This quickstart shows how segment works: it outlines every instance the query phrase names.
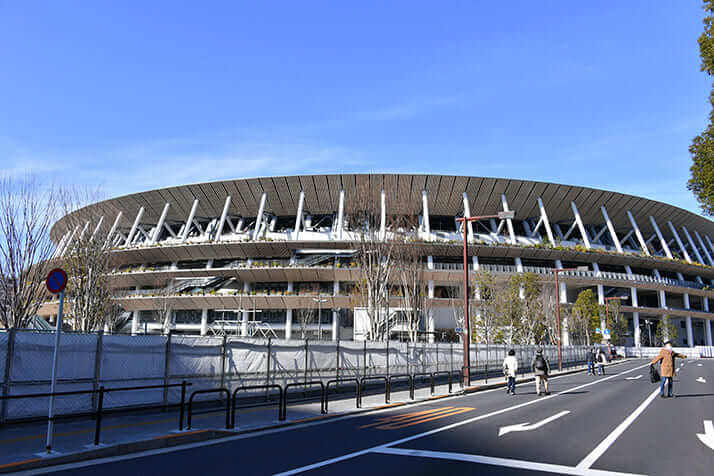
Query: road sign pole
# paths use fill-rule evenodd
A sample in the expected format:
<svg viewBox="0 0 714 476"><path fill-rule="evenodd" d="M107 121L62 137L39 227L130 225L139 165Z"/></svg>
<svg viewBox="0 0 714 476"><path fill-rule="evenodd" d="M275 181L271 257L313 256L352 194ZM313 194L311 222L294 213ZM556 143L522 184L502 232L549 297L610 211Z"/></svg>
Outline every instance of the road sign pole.
<svg viewBox="0 0 714 476"><path fill-rule="evenodd" d="M51 377L50 396L49 400L48 421L46 451L50 454L53 440L54 412L54 395L56 384L60 338L62 326L64 295L64 290L59 293L59 307L56 325L55 343L53 357Z"/></svg>

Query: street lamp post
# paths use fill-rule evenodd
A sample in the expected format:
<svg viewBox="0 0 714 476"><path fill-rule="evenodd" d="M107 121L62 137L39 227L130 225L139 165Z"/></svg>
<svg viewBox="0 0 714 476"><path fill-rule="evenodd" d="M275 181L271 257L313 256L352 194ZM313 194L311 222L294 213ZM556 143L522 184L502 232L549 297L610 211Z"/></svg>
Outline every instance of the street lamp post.
<svg viewBox="0 0 714 476"><path fill-rule="evenodd" d="M574 268L562 268L553 270L555 277L556 305L557 332L558 334L557 338L558 352L558 367L559 371L562 371L562 336L560 312L560 303L559 280L559 275L561 272L576 271L586 271L588 270L586 266L582 266Z"/></svg>
<svg viewBox="0 0 714 476"><path fill-rule="evenodd" d="M515 215L515 211L504 211L494 215L467 217L456 218L456 222L463 222L463 243L464 277L464 316L463 341L463 371L463 378L464 386L470 385L470 355L469 351L470 337L469 302L468 279L468 250L467 223L481 220L495 218L502 219L513 219Z"/></svg>
<svg viewBox="0 0 714 476"><path fill-rule="evenodd" d="M329 300L319 297L317 298L313 298L313 301L317 303L318 305L318 326L319 340L322 340L321 316L321 303L325 303Z"/></svg>

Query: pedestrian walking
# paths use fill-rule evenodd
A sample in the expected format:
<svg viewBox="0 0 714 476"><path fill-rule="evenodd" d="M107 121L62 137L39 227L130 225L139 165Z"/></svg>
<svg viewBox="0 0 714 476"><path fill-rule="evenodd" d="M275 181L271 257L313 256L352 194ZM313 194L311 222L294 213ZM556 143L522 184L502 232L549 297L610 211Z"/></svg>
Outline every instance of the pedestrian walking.
<svg viewBox="0 0 714 476"><path fill-rule="evenodd" d="M543 384L545 395L550 395L549 389L548 378L550 367L547 359L543 354L543 349L539 348L534 355L531 366L535 376L536 388L537 395L541 396L541 384Z"/></svg>
<svg viewBox="0 0 714 476"><path fill-rule="evenodd" d="M675 371L675 358L686 358L686 356L673 351L671 341L666 341L663 348L662 348L657 356L650 362L651 367L660 361L660 373L661 377L660 392L660 398L672 397L673 397L673 378ZM667 395L665 396L665 383L667 386Z"/></svg>
<svg viewBox="0 0 714 476"><path fill-rule="evenodd" d="M516 376L518 368L518 362L515 356L515 350L512 349L508 351L508 354L505 358L503 364L503 369L504 375L507 380L507 394L515 395L516 385Z"/></svg>
<svg viewBox="0 0 714 476"><path fill-rule="evenodd" d="M598 375L605 375L605 365L608 361L606 352L601 348L600 348L598 352L597 360L598 364Z"/></svg>
<svg viewBox="0 0 714 476"><path fill-rule="evenodd" d="M588 349L586 356L588 368L588 375L595 375L595 366L596 352L594 347Z"/></svg>

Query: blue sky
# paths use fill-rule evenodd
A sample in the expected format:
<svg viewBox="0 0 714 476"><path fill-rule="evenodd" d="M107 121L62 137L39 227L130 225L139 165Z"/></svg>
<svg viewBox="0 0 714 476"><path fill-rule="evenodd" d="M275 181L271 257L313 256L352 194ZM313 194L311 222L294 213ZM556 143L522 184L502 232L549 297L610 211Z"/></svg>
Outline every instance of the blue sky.
<svg viewBox="0 0 714 476"><path fill-rule="evenodd" d="M0 0L0 170L13 176L31 172L60 183L101 185L108 196L191 182L264 175L321 172L412 172L514 177L592 186L645 196L698 211L697 203L686 189L690 162L688 144L706 126L710 80L700 72L697 39L702 30L700 1L544 2L416 2L308 2L45 2Z"/></svg>

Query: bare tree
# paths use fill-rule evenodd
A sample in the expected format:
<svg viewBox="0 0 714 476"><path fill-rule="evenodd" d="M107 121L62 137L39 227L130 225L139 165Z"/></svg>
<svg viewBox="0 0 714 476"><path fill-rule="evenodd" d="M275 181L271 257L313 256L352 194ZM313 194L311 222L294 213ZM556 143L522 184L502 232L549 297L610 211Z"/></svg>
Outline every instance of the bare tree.
<svg viewBox="0 0 714 476"><path fill-rule="evenodd" d="M6 177L0 180L0 323L7 328L25 328L37 313L47 296L44 281L53 264L51 260L55 247L50 238L50 229L57 216L55 187L40 184L32 177L17 179Z"/></svg>
<svg viewBox="0 0 714 476"><path fill-rule="evenodd" d="M308 336L308 326L314 322L316 313L313 306L306 308L302 308L297 311L298 322L301 334L301 339L306 339Z"/></svg>
<svg viewBox="0 0 714 476"><path fill-rule="evenodd" d="M394 222L395 228L392 232L397 245L394 255L395 264L403 308L403 313L410 342L416 342L422 319L427 316L430 311L430 305L428 283L424 278L424 264L421 251L417 246L411 246L408 242L412 232L414 233L418 224L418 216L404 215Z"/></svg>
<svg viewBox="0 0 714 476"><path fill-rule="evenodd" d="M542 297L545 289L544 284L539 276L534 273L525 273L517 276L522 296L522 319L520 329L520 343L525 345L532 344L542 341L546 333L546 327L545 304Z"/></svg>
<svg viewBox="0 0 714 476"><path fill-rule="evenodd" d="M447 286L445 289L446 296L449 300L453 318L457 329L464 329L464 315L463 294L462 287L458 286ZM463 336L463 332L457 332L460 342Z"/></svg>
<svg viewBox="0 0 714 476"><path fill-rule="evenodd" d="M487 344L493 342L499 322L499 309L498 286L493 275L487 272L478 272L475 276L471 289L477 294L476 305L478 316L471 316L471 320L474 331L472 339L475 338L481 340Z"/></svg>
<svg viewBox="0 0 714 476"><path fill-rule="evenodd" d="M116 319L117 314L116 303L113 296L108 275L111 271L111 254L102 237L108 228L104 222L100 211L95 207L86 207L85 205L98 201L101 195L98 191L67 188L60 192L60 199L64 217L58 225L60 233L72 237L64 245L61 260L69 278L66 296L68 303L68 314L72 316L73 328L85 332L98 330Z"/></svg>
<svg viewBox="0 0 714 476"><path fill-rule="evenodd" d="M389 330L388 301L389 283L392 278L395 241L387 238L388 215L382 213L381 200L382 194L381 190L376 190L367 183L361 183L348 199L351 206L350 222L353 229L357 234L358 261L360 266L360 281L356 284L360 289L363 302L369 321L368 339L373 341L388 338Z"/></svg>

